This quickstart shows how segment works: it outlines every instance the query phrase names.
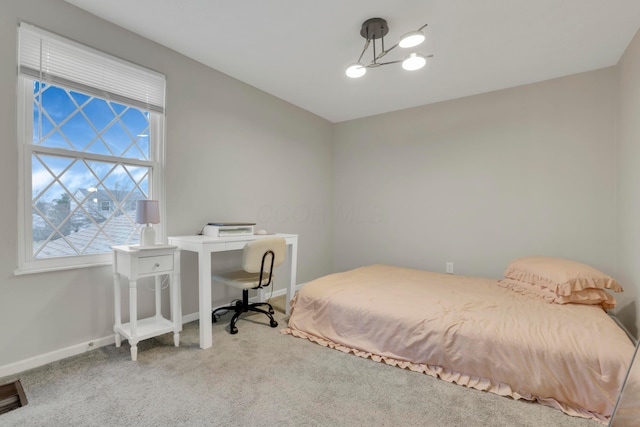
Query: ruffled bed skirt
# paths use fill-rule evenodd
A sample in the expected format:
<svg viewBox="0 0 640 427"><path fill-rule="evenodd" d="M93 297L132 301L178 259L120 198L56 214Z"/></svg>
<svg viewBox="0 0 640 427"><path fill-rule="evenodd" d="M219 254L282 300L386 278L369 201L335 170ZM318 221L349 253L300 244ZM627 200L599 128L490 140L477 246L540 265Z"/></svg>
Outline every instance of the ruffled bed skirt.
<svg viewBox="0 0 640 427"><path fill-rule="evenodd" d="M588 411L580 408L572 408L553 399L540 397L525 393L519 393L513 390L509 385L495 382L491 380L449 370L440 366L419 364L378 355L352 348L296 330L285 328L280 332L300 338L305 338L312 342L328 348L334 349L363 358L367 358L377 362L429 375L446 381L478 390L490 392L505 397L510 397L516 400L522 399L529 401L535 401L543 405L558 409L569 415L595 420L605 425L609 422L609 418Z"/></svg>

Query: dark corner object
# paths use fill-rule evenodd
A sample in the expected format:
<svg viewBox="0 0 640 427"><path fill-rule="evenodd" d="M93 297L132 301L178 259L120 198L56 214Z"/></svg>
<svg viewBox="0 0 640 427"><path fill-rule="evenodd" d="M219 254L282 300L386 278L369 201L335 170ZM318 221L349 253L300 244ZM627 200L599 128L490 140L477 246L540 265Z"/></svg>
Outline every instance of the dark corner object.
<svg viewBox="0 0 640 427"><path fill-rule="evenodd" d="M634 427L639 425L640 415L640 340L638 340L632 359L612 414L607 427Z"/></svg>
<svg viewBox="0 0 640 427"><path fill-rule="evenodd" d="M26 405L28 402L22 386L19 379L11 383L0 385L0 415Z"/></svg>

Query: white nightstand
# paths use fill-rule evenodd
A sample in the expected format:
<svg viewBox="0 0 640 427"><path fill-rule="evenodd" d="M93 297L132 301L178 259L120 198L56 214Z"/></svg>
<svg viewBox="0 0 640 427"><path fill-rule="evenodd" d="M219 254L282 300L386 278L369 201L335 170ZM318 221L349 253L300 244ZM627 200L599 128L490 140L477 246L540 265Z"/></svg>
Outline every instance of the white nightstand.
<svg viewBox="0 0 640 427"><path fill-rule="evenodd" d="M141 340L164 334L173 331L175 347L179 346L179 334L182 329L182 324L180 278L180 251L177 246L163 245L158 245L150 247L126 246L113 246L114 291L115 305L115 320L114 329L117 348L121 346L121 337L127 338L131 346L131 357L133 361L137 361L137 343ZM137 318L137 280L145 277L155 277L155 316L139 320ZM121 324L121 275L129 277L130 311L130 323ZM161 313L161 279L163 275L168 275L170 287L171 320L165 319Z"/></svg>

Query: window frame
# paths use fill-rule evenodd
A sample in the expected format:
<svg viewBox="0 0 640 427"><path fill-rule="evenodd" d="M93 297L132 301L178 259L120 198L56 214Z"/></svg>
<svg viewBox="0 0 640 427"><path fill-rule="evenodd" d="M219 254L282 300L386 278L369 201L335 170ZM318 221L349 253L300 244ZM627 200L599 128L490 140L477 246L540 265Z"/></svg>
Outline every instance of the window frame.
<svg viewBox="0 0 640 427"><path fill-rule="evenodd" d="M33 115L34 97L33 86L36 79L30 76L18 73L17 78L17 110L18 130L17 134L18 154L18 237L17 241L18 257L18 265L14 273L17 275L107 265L112 264L113 257L111 252L36 259L33 254L32 183L32 157L34 153L51 154L72 159L82 159L103 161L122 164L149 167L148 190L148 197L159 201L161 222L155 226L159 240L164 241L166 237L165 214L165 184L164 180L165 148L165 113L147 109L149 113L149 160L141 160L124 157L102 155L64 149L38 146L33 144ZM143 110L140 106L129 104L120 100L112 100L94 94L90 96L108 101L113 101ZM47 84L74 91L79 90L56 83L47 83ZM107 58L111 55L104 54Z"/></svg>

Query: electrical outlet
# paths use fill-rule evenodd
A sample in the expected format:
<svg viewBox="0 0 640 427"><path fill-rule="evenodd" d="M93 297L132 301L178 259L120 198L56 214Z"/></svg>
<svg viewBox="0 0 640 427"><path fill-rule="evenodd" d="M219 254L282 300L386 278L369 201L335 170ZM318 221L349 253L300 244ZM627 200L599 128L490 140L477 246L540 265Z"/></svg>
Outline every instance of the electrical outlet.
<svg viewBox="0 0 640 427"><path fill-rule="evenodd" d="M446 265L446 273L451 274L455 273L454 272L454 263L452 262L447 262Z"/></svg>

